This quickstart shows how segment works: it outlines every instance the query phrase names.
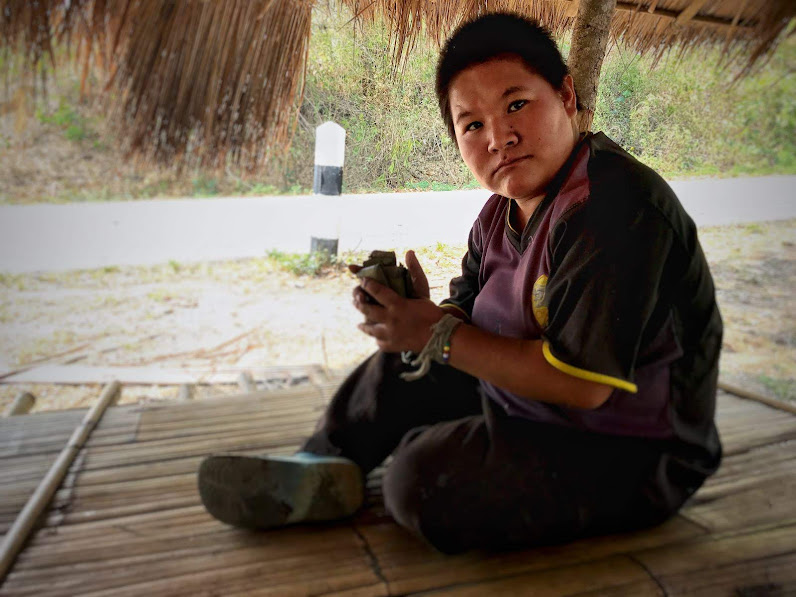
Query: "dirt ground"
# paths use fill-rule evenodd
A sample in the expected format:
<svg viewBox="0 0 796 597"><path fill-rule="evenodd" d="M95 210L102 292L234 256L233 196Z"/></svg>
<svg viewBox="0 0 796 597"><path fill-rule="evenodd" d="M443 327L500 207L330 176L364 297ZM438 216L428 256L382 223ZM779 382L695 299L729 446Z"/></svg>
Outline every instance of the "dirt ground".
<svg viewBox="0 0 796 597"><path fill-rule="evenodd" d="M339 372L351 367L374 349L373 342L355 329L361 317L351 305L351 291L356 279L341 268L331 269L316 277L300 276L281 270L279 261L267 258L196 264L168 264L156 267L125 267L54 274L0 275L0 374L34 365L67 363L90 366L132 366L210 371L226 368L248 368L255 372L267 368L316 364ZM796 400L796 310L793 294L796 281L796 220L785 222L706 228L699 233L714 275L726 328L721 377L726 381L779 399ZM99 385L8 384L0 381L0 409L4 409L19 391L29 391L37 397L36 411L86 406L97 400ZM445 298L448 280L458 273L464 245L418 248L418 254L429 275L434 300ZM177 398L178 386L124 386L121 403ZM234 386L199 387L193 398L234 391Z"/></svg>

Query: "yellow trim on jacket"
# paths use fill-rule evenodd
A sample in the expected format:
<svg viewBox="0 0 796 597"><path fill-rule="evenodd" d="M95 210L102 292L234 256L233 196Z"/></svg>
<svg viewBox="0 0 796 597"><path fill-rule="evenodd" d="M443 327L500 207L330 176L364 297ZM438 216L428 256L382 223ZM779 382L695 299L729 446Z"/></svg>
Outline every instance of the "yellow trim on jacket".
<svg viewBox="0 0 796 597"><path fill-rule="evenodd" d="M453 308L459 311L463 314L464 314L468 321L470 320L470 316L460 307L452 303L446 303L439 305L442 308Z"/></svg>
<svg viewBox="0 0 796 597"><path fill-rule="evenodd" d="M551 351L549 342L546 339L543 343L543 354L548 363L555 368L562 372L575 377L581 379L615 387L633 393L638 393L637 385L618 378L578 368L563 362L554 356Z"/></svg>

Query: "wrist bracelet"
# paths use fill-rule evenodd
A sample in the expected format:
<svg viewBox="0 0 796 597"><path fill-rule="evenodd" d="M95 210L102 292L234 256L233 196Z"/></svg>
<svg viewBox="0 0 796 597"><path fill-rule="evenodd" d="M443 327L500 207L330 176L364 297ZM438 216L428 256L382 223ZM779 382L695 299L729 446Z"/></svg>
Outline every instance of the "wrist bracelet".
<svg viewBox="0 0 796 597"><path fill-rule="evenodd" d="M417 357L413 359L407 357L409 353L402 353L403 360L412 366L419 367L417 371L401 373L400 377L407 381L413 381L419 379L429 372L432 360L447 366L450 359L451 347L450 339L453 332L462 322L459 318L446 313L440 320L431 327L432 334L426 345Z"/></svg>
<svg viewBox="0 0 796 597"><path fill-rule="evenodd" d="M447 340L443 346L442 351L442 360L443 364L447 365L450 358L450 351L451 349L450 340Z"/></svg>

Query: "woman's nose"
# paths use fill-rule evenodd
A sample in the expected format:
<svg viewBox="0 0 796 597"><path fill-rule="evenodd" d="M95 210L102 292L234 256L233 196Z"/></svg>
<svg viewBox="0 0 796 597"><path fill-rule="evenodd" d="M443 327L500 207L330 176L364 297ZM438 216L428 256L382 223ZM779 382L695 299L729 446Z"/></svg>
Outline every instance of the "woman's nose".
<svg viewBox="0 0 796 597"><path fill-rule="evenodd" d="M512 127L506 126L495 126L493 129L493 134L490 136L489 151L493 153L497 153L508 147L515 146L519 141L518 136Z"/></svg>

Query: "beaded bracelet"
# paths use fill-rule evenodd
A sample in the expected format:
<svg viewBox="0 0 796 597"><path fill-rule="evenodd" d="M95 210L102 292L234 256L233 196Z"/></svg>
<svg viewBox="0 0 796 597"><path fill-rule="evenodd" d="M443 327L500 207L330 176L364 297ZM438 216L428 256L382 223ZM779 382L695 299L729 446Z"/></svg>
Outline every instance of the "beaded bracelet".
<svg viewBox="0 0 796 597"><path fill-rule="evenodd" d="M442 358L443 364L447 365L450 359L451 345L449 339L444 345L442 351Z"/></svg>
<svg viewBox="0 0 796 597"><path fill-rule="evenodd" d="M450 338L456 327L462 323L461 319L446 313L438 322L431 327L432 333L431 337L419 355L407 354L402 354L402 360L409 365L420 368L416 371L400 373L400 377L407 381L414 381L426 375L430 369L432 360L446 366L450 358L451 347Z"/></svg>

